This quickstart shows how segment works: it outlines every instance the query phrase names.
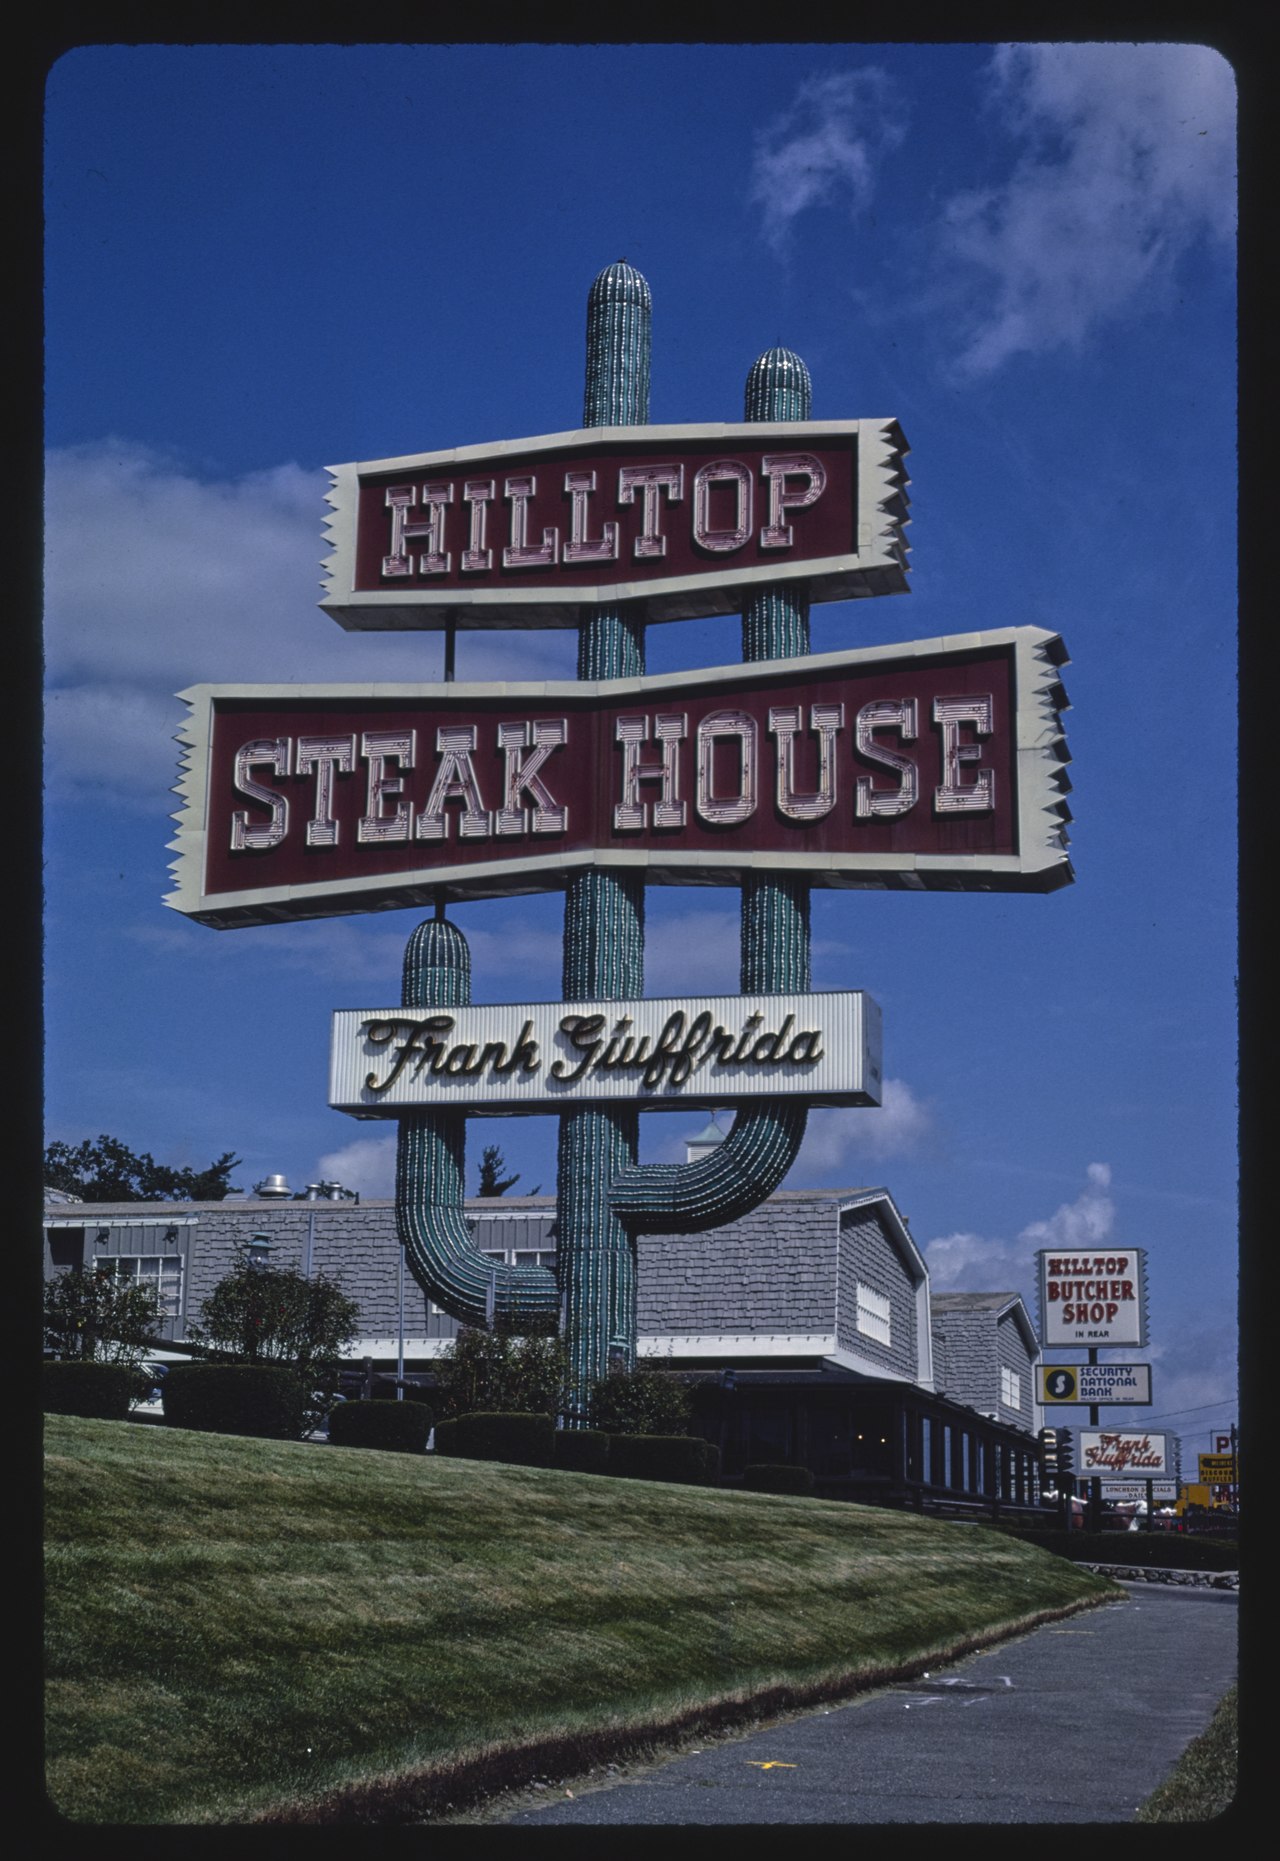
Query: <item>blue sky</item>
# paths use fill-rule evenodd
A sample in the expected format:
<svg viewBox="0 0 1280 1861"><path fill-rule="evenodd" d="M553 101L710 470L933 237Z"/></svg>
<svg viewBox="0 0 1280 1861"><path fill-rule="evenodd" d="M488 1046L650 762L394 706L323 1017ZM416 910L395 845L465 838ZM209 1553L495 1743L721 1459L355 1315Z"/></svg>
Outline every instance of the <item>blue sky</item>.
<svg viewBox="0 0 1280 1861"><path fill-rule="evenodd" d="M390 1192L392 1129L353 1123L325 1105L329 1014L338 1007L394 1002L412 912L214 933L165 909L181 688L198 681L435 679L443 670L440 635L347 635L318 610L326 465L563 430L580 423L587 288L602 266L624 256L647 276L654 298L651 419L657 423L740 419L746 371L762 349L784 342L809 363L816 419L896 416L912 448L912 593L814 609L815 652L1033 622L1065 637L1076 884L1046 897L814 892L815 988L865 988L882 1004L887 1092L882 1110L817 1113L789 1186L888 1185L944 1289L1034 1289L1036 1248L1102 1244L1148 1250L1154 1405L1134 1418L1180 1431L1191 1455L1236 1414L1235 687L1235 85L1216 51L1185 45L757 45L82 46L54 65L47 84L46 1122L51 1140L113 1134L174 1164L236 1150L245 1189L271 1171ZM647 992L737 988L737 894L657 888L648 894ZM556 999L562 902L550 897L461 906L478 1000ZM573 676L572 635L461 635L459 678ZM470 1176L493 1137L526 1188L554 1188L553 1122L472 1123ZM650 672L736 661L739 623L733 618L651 628ZM678 1117L645 1119L644 1155L673 1155L685 1133Z"/></svg>

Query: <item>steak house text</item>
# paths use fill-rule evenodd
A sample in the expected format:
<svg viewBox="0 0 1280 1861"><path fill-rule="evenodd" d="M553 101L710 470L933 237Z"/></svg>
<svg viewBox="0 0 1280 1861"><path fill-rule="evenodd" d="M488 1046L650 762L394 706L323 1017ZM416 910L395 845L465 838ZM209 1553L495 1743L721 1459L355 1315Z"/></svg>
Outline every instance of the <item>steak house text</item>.
<svg viewBox="0 0 1280 1861"><path fill-rule="evenodd" d="M926 708L915 697L874 699L854 709L840 702L769 706L764 721L735 706L715 711L695 723L678 710L639 711L615 718L616 777L610 818L614 834L682 830L692 816L709 828L733 828L766 806L799 827L840 811L856 820L881 821L907 815L925 799L935 817L989 814L996 808L996 770L984 764L984 742L995 730L993 694L935 696ZM231 811L228 840L232 851L275 848L289 836L301 811L306 847L337 846L344 830L335 806L339 783L354 777L363 803L353 831L356 846L564 835L570 830L570 793L583 791L569 717L497 720L486 743L477 724L441 723L432 731L415 727L249 738L234 753L234 789L254 805ZM935 734L933 758L942 780L925 784L911 747L926 729Z"/></svg>

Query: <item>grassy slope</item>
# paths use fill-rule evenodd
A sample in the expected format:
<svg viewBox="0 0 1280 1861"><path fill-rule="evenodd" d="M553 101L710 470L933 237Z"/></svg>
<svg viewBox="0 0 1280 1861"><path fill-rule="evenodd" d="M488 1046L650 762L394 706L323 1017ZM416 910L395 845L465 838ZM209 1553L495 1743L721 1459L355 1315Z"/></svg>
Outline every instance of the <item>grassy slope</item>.
<svg viewBox="0 0 1280 1861"><path fill-rule="evenodd" d="M1136 1821L1143 1823L1206 1822L1226 1813L1235 1799L1238 1783L1238 1689L1233 1687L1223 1699L1206 1731L1187 1747L1170 1776L1137 1812Z"/></svg>
<svg viewBox="0 0 1280 1861"><path fill-rule="evenodd" d="M342 1817L429 1808L431 1782L465 1759L558 1736L661 1727L700 1707L789 1688L789 1698L870 1682L1112 1592L1108 1582L1002 1535L865 1507L292 1443L277 1443L47 1416L47 1784L54 1807L73 1821L130 1823L234 1821L283 1803L330 1801ZM339 1802L332 1795L371 1777L400 1781Z"/></svg>

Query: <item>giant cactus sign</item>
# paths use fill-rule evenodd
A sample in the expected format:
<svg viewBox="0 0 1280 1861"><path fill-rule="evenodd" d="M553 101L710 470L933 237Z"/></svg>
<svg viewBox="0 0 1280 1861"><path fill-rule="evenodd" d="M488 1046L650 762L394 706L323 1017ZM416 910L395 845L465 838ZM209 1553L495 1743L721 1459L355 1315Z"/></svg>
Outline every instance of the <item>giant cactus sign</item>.
<svg viewBox="0 0 1280 1861"><path fill-rule="evenodd" d="M182 747L174 908L216 928L421 903L434 907L407 942L399 1007L341 1011L335 1019L330 1102L355 1115L397 1117L397 1219L406 1260L430 1298L465 1323L561 1324L572 1362L567 1422L587 1421L592 1381L636 1351L636 1235L713 1230L765 1201L797 1159L810 1103L879 1103L879 1013L868 996L812 994L809 905L811 885L1046 891L1070 880L1058 636L1031 626L815 657L809 648L810 603L906 592L907 444L895 419L813 421L808 369L789 349L768 349L749 369L740 425L649 426L651 298L646 280L623 260L599 273L588 296L583 425L573 431L332 468L324 608L345 629L577 626L578 681L524 686L192 687ZM483 1260L466 1219L463 1188L467 1115L559 1109L556 1272ZM449 901L562 887L566 895L560 1003L472 1006L470 947L446 914ZM649 883L737 885L741 895L739 997L653 1002L644 995L644 890ZM645 676L644 637L649 623L740 610L743 663L662 679ZM736 1104L735 1126L714 1154L681 1166L638 1162L638 1112L666 1103Z"/></svg>

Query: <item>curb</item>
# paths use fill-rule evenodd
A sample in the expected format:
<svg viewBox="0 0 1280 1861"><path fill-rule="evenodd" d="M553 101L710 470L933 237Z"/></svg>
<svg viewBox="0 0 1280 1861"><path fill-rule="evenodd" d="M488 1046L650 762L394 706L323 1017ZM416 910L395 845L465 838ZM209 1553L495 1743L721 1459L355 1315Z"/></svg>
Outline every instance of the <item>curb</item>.
<svg viewBox="0 0 1280 1861"><path fill-rule="evenodd" d="M1183 1570L1144 1566L1087 1562L1082 1564L1084 1568L1125 1582L1152 1582L1197 1587L1206 1587L1239 1591L1239 1573Z"/></svg>

